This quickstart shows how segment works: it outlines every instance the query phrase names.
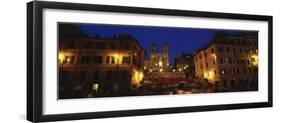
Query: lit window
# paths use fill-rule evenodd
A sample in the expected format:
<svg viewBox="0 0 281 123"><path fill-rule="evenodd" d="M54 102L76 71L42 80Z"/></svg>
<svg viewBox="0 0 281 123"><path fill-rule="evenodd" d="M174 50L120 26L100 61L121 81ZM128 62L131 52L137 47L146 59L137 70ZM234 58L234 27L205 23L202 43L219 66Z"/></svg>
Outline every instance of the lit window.
<svg viewBox="0 0 281 123"><path fill-rule="evenodd" d="M69 58L69 56L65 56L63 62L63 64L67 63L67 62Z"/></svg>
<svg viewBox="0 0 281 123"><path fill-rule="evenodd" d="M109 64L114 64L115 62L115 57L113 56L107 56L106 59L106 63Z"/></svg>

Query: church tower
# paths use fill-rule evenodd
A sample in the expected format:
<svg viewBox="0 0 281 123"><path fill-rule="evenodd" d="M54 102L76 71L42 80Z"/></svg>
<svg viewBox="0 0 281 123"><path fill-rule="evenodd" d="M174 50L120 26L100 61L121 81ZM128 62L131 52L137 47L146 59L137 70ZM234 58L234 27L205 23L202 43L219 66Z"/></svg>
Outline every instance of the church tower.
<svg viewBox="0 0 281 123"><path fill-rule="evenodd" d="M169 52L168 43L166 42L162 45L162 49L161 47L162 51L161 54L162 52L162 57L163 67L166 68L167 68L167 67L169 64Z"/></svg>

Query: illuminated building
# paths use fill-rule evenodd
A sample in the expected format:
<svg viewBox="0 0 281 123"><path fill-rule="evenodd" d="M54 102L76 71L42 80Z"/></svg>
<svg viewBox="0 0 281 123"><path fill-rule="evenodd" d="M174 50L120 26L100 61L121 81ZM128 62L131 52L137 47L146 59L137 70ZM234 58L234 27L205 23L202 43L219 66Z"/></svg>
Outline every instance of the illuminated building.
<svg viewBox="0 0 281 123"><path fill-rule="evenodd" d="M227 87L243 86L252 85L257 85L258 79L257 74L258 76L258 41L257 34L245 34L229 35L218 33L210 43L205 47L199 50L194 54L195 72L195 77L202 79L207 79L210 83L221 82Z"/></svg>
<svg viewBox="0 0 281 123"><path fill-rule="evenodd" d="M168 71L169 63L169 50L168 45L169 44L165 43L161 46L160 50L156 48L158 47L157 46L156 43L152 43L150 47L150 56L148 61L146 61L145 67L150 71L160 72L164 72Z"/></svg>
<svg viewBox="0 0 281 123"><path fill-rule="evenodd" d="M59 44L59 53L58 57L59 67L59 76L60 92L72 91L79 90L84 91L80 93L88 93L94 91L102 95L102 96L118 94L121 95L135 86L138 86L143 77L144 59L144 49L140 45L137 40L127 35L120 35L113 38L80 38L60 39Z"/></svg>

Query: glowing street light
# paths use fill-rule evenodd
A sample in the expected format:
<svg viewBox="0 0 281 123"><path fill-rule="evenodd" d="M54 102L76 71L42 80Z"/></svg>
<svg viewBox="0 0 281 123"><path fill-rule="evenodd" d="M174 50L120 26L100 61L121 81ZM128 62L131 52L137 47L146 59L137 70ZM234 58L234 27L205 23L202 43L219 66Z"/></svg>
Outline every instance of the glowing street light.
<svg viewBox="0 0 281 123"><path fill-rule="evenodd" d="M92 86L92 90L96 92L97 94L98 88L99 85L98 84L93 84Z"/></svg>
<svg viewBox="0 0 281 123"><path fill-rule="evenodd" d="M161 61L159 61L159 66L162 67L163 66L163 62Z"/></svg>
<svg viewBox="0 0 281 123"><path fill-rule="evenodd" d="M180 73L182 70L180 67L179 69Z"/></svg>

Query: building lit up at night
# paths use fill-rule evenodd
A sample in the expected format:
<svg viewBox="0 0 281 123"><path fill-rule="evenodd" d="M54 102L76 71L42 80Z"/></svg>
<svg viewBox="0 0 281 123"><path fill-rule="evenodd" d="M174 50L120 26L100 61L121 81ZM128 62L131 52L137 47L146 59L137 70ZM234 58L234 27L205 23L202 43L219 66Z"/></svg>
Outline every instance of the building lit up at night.
<svg viewBox="0 0 281 123"><path fill-rule="evenodd" d="M195 73L195 77L202 79L207 79L211 83L215 84L217 82L221 82L227 87L231 88L239 86L246 87L252 87L253 85L257 85L258 79L258 40L257 35L251 35L241 34L232 36L228 35L221 34L217 34L211 42L205 47L201 49L194 53ZM252 88L257 89L257 86Z"/></svg>
<svg viewBox="0 0 281 123"><path fill-rule="evenodd" d="M131 89L139 84L143 77L144 59L144 49L139 45L138 41L131 38L126 38L126 36L122 36L114 38L93 38L61 39L59 46L59 72L60 78L59 82L60 86L59 91L63 93L66 99L68 95L65 93L72 92L77 92L77 97L85 97L89 93L93 91L104 96L109 95L114 96L114 94L120 95L125 94ZM75 94L71 93L72 98Z"/></svg>
<svg viewBox="0 0 281 123"><path fill-rule="evenodd" d="M165 43L159 48L161 49L158 49L157 44L153 42L152 44L151 42L150 50L150 54L149 59L150 60L146 61L145 68L146 69L151 72L167 72L169 68L168 69L169 63L169 48L167 43Z"/></svg>

